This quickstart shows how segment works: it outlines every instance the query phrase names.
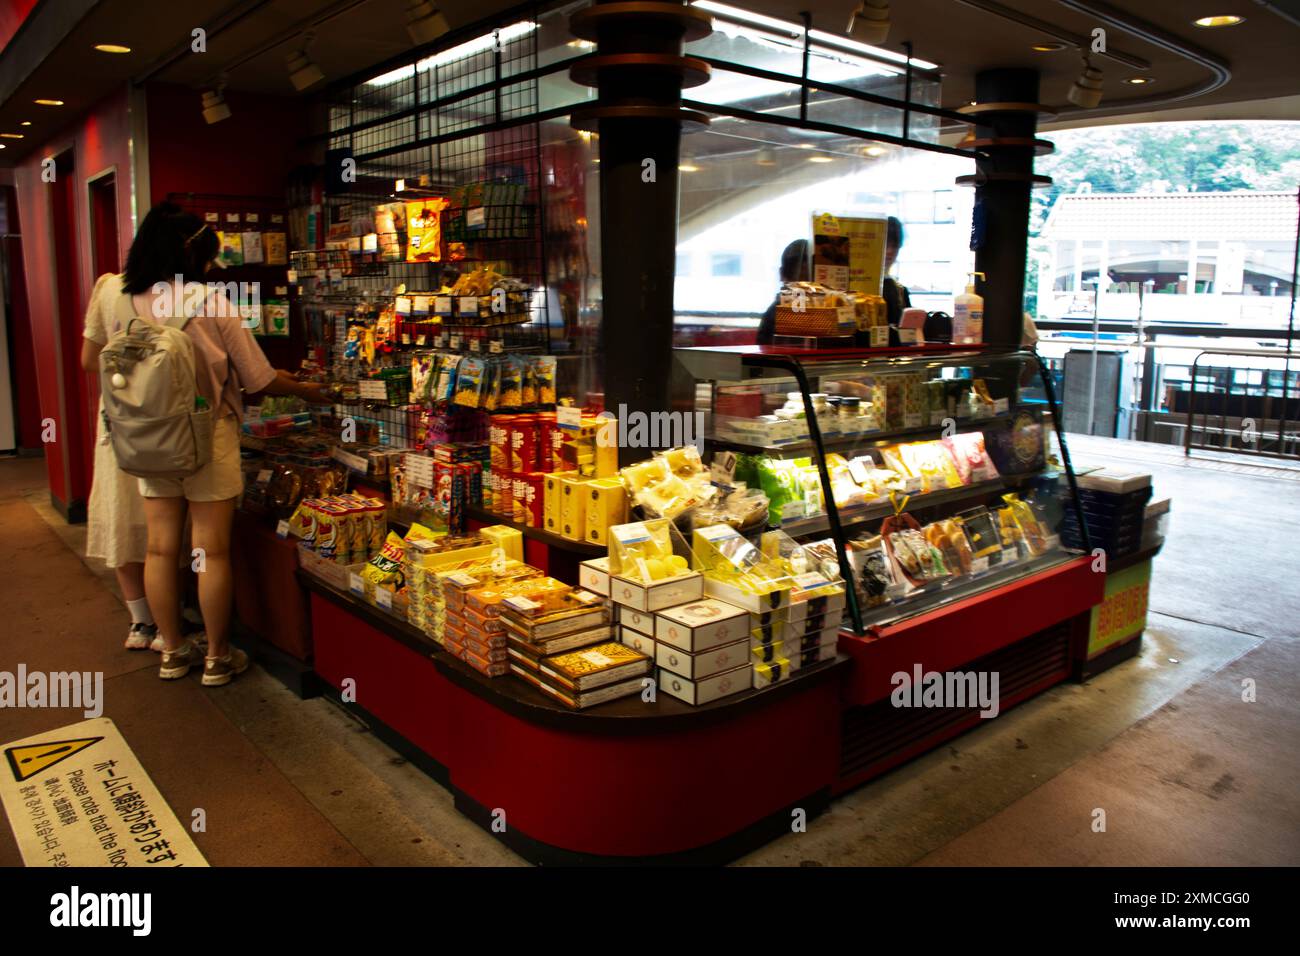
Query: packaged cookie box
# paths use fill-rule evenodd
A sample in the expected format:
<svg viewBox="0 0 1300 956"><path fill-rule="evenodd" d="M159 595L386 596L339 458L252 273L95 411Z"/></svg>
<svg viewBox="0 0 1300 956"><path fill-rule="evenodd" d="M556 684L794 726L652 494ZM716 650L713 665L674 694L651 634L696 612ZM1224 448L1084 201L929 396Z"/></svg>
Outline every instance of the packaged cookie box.
<svg viewBox="0 0 1300 956"><path fill-rule="evenodd" d="M752 669L750 663L746 662L740 666L695 681L659 667L657 674L659 690L692 705L699 706L751 689Z"/></svg>
<svg viewBox="0 0 1300 956"><path fill-rule="evenodd" d="M677 648L690 654L696 654L747 638L750 629L748 612L719 600L707 598L667 608L656 613L654 635L657 642Z"/></svg>
<svg viewBox="0 0 1300 956"><path fill-rule="evenodd" d="M676 576L656 580L648 584L617 575L611 575L610 598L618 604L642 611L657 611L702 598L704 587L704 578L697 572L687 572Z"/></svg>
<svg viewBox="0 0 1300 956"><path fill-rule="evenodd" d="M834 590L824 590L813 594L802 600L794 600L790 603L787 618L792 623L824 615L833 617L841 616L846 605L846 596L843 587L837 585Z"/></svg>
<svg viewBox="0 0 1300 956"><path fill-rule="evenodd" d="M784 641L776 640L765 643L750 642L750 653L753 663L771 663L784 657Z"/></svg>
<svg viewBox="0 0 1300 956"><path fill-rule="evenodd" d="M765 614L790 606L790 590L786 588L761 593L748 590L728 582L707 577L704 581L704 594L752 613Z"/></svg>
<svg viewBox="0 0 1300 956"><path fill-rule="evenodd" d="M787 649L786 656L791 672L796 672L803 668L834 659L837 653L836 646L833 642L828 644L815 645L809 649L801 650L795 650Z"/></svg>
<svg viewBox="0 0 1300 956"><path fill-rule="evenodd" d="M602 557L587 560L579 563L579 587L605 597L609 597L610 583L609 557Z"/></svg>
<svg viewBox="0 0 1300 956"><path fill-rule="evenodd" d="M789 678L791 672L790 661L786 658L780 658L771 662L754 664L752 670L752 688L757 689L762 689Z"/></svg>
<svg viewBox="0 0 1300 956"><path fill-rule="evenodd" d="M621 625L651 637L655 635L655 613L650 611L644 611L629 607L614 604L615 620Z"/></svg>
<svg viewBox="0 0 1300 956"><path fill-rule="evenodd" d="M657 642L655 660L661 669L697 681L734 668L741 664L749 664L749 648L747 640L743 639L737 642L714 647L698 653L691 653L661 641Z"/></svg>
<svg viewBox="0 0 1300 956"><path fill-rule="evenodd" d="M653 660L656 658L656 652L657 644L652 637L629 627L620 625L617 630L619 642L645 655Z"/></svg>

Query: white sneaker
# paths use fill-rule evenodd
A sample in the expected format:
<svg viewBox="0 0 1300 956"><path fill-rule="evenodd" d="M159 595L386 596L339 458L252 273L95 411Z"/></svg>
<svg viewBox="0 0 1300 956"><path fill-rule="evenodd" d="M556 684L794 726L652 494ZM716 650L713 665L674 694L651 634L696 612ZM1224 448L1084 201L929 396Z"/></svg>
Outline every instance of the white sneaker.
<svg viewBox="0 0 1300 956"><path fill-rule="evenodd" d="M124 645L127 650L143 650L150 649L161 650L162 640L161 636L158 632L156 625L136 623L131 625L129 633Z"/></svg>
<svg viewBox="0 0 1300 956"><path fill-rule="evenodd" d="M162 653L165 649L165 642L160 633L156 633L152 641L149 645L150 650L156 653Z"/></svg>

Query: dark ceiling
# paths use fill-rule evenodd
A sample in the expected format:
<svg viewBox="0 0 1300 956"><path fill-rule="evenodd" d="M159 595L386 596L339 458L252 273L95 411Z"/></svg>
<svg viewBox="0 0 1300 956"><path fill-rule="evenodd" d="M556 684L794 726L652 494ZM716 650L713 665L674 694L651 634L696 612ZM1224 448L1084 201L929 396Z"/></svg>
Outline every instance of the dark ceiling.
<svg viewBox="0 0 1300 956"><path fill-rule="evenodd" d="M1300 117L1293 104L1300 102L1300 0L1117 0L893 0L888 48L899 50L910 39L916 56L939 64L944 75L943 105L956 108L972 99L974 73L994 66L1033 66L1042 70L1042 102L1066 107L1066 92L1081 66L1076 49L1035 53L1033 44L1087 36L1099 25L1107 30L1108 55L1097 59L1105 71L1105 101L1095 116L1134 115L1185 107L1217 118ZM354 74L410 50L402 0L44 0L0 55L0 132L23 132L25 140L8 140L0 165L8 165L126 80L144 78L190 86L197 91L225 72L231 89L294 96L284 62L306 28L315 27L311 55L331 80ZM735 0L737 6L796 22L801 10L810 10L815 28L842 33L855 0ZM515 5L501 0L443 0L441 6L455 28ZM1193 26L1192 18L1209 14L1239 14L1247 19L1239 26L1208 30ZM208 31L207 53L190 52L191 31L200 26ZM92 49L99 42L131 45L129 55L109 55ZM34 106L34 98L64 99L65 107ZM1061 125L1079 124L1085 117L1066 112L1057 119ZM1137 76L1150 77L1149 84L1134 87L1122 81Z"/></svg>

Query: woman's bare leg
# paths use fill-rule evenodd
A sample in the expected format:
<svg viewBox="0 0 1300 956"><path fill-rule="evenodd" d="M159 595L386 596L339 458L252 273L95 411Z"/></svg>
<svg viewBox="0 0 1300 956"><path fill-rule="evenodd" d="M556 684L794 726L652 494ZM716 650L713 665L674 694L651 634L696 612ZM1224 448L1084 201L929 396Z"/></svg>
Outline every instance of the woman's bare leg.
<svg viewBox="0 0 1300 956"><path fill-rule="evenodd" d="M182 642L177 564L179 557L186 502L184 498L151 498L145 497L144 507L148 532L147 554L144 569L144 585L150 608L168 652L177 650Z"/></svg>
<svg viewBox="0 0 1300 956"><path fill-rule="evenodd" d="M222 501L191 503L192 546L201 553L195 559L198 580L199 600L208 639L207 657L220 658L229 653L228 632L232 609L232 576L230 562L230 542L235 498Z"/></svg>
<svg viewBox="0 0 1300 956"><path fill-rule="evenodd" d="M145 597L144 574L144 562L133 562L118 566L115 570L116 578L124 601L128 602L140 599Z"/></svg>

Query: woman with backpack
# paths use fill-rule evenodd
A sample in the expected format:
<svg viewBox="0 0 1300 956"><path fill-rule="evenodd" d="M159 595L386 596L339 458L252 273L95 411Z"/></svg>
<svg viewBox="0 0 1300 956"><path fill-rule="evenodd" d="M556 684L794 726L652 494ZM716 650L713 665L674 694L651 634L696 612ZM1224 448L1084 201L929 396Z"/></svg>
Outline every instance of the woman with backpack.
<svg viewBox="0 0 1300 956"><path fill-rule="evenodd" d="M143 587L164 646L159 676L164 679L183 678L194 666L203 666L203 686L223 686L248 667L247 655L228 645L232 600L230 537L235 503L243 488L239 441L243 391L298 396L311 403L328 404L332 401L320 385L298 382L289 372L273 369L235 307L217 290L196 298L189 291L204 284L220 250L217 234L196 216L169 202L151 209L136 234L122 275L105 277L96 286L107 334L103 343L87 337L83 364L98 360L107 344L101 384L107 406L118 410L118 427L111 435L119 464L132 472L122 458L138 450L140 459L191 458L202 465L179 477L140 477L138 483L147 529ZM169 343L174 357L176 344L163 331L182 328L191 348L195 379L190 400L211 424L210 448L204 430L177 432L175 440L187 447L131 449L134 424L121 418L121 407L109 390L136 388L129 379L147 374L148 362L123 363L122 335L141 329L139 341ZM182 633L178 568L187 507L191 521L200 604L208 638L207 655ZM157 382L147 383L156 398Z"/></svg>

